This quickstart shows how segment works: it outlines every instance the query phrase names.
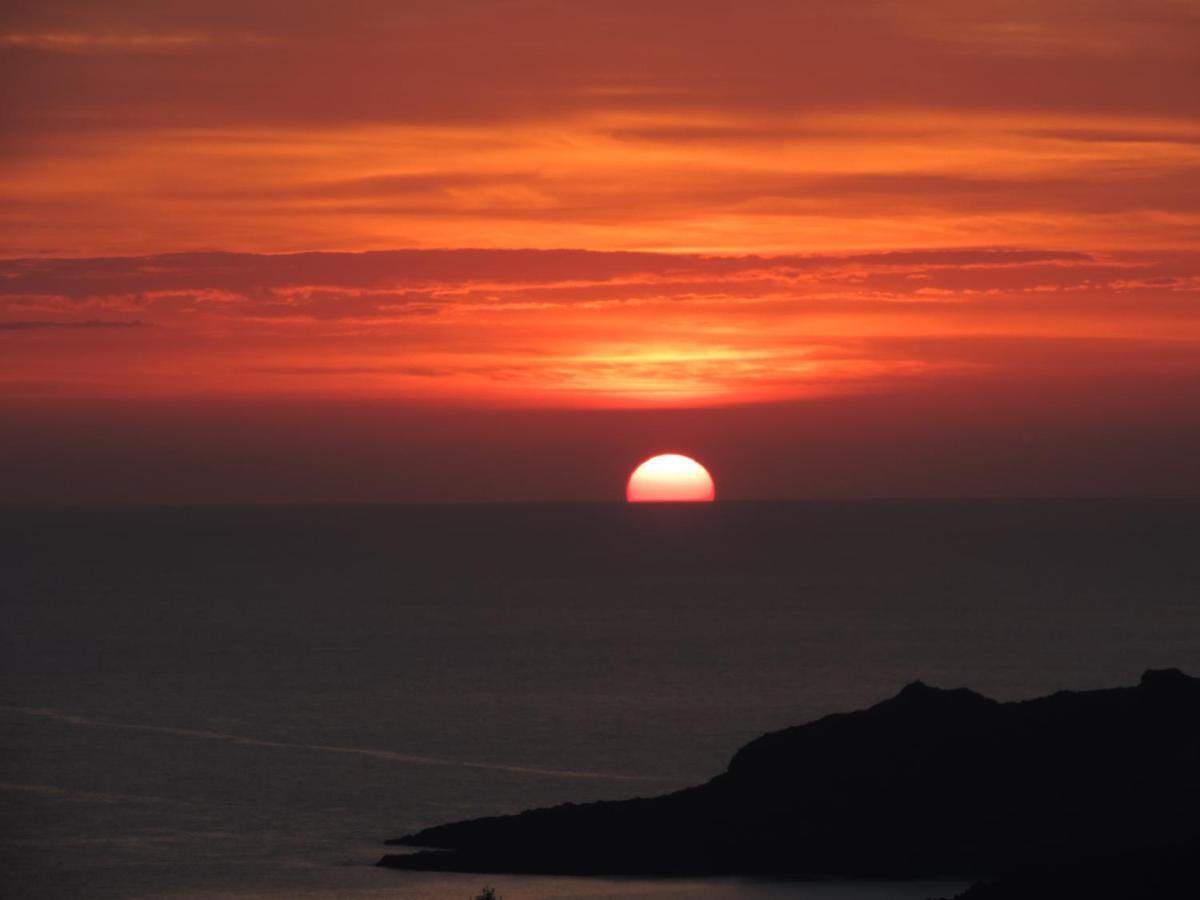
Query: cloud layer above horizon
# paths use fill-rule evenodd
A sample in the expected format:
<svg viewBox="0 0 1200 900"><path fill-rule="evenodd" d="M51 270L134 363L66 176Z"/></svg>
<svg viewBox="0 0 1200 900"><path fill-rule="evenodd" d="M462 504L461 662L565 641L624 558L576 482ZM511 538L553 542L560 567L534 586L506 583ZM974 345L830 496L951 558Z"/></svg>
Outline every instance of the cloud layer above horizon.
<svg viewBox="0 0 1200 900"><path fill-rule="evenodd" d="M79 401L366 399L423 408L678 409L958 391L983 397L1124 396L1123 409L1155 409L1164 424L1195 415L1194 404L1156 405L1200 376L1200 0L979 0L553 2L549 0L416 0L398 3L17 0L0 15L0 401L51 412Z"/></svg>
<svg viewBox="0 0 1200 900"><path fill-rule="evenodd" d="M904 247L1023 246L1099 250L1195 247L1200 231L1200 4L1192 0L1047 0L788 2L779 0L558 3L541 0L461 0L343 3L67 2L11 3L0 24L0 62L8 88L2 110L4 255L95 256L202 250L273 252L459 247L624 249L730 253L804 253Z"/></svg>
<svg viewBox="0 0 1200 900"><path fill-rule="evenodd" d="M196 393L339 393L458 403L619 406L761 402L852 391L889 391L912 379L1001 376L1022 378L1188 371L1200 358L1200 345L1182 325L1194 325L1200 261L1191 253L1097 255L1073 251L960 249L806 256L731 256L589 251L407 251L273 255L220 253L0 262L0 328L10 332L0 378L8 389L74 396L148 396Z"/></svg>

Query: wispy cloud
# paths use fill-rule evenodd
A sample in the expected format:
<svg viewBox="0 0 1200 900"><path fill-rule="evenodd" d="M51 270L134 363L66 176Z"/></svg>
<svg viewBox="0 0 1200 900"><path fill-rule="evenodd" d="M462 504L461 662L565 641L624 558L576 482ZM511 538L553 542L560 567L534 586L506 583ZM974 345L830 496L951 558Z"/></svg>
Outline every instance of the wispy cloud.
<svg viewBox="0 0 1200 900"><path fill-rule="evenodd" d="M0 262L0 307L11 331L50 328L116 329L141 324L160 325L154 341L93 340L73 349L69 367L31 342L13 342L5 361L10 383L31 378L73 379L84 389L107 383L111 391L378 394L519 405L723 404L897 388L907 382L981 370L1046 369L1011 347L1048 341L1060 349L1059 369L1095 372L1103 359L1083 353L1081 341L1110 341L1115 346L1200 346L1200 255L1189 253L1100 255L1072 250L984 247L839 254L736 255L514 250L460 250L266 255L213 253L83 259L29 259ZM1187 367L1192 355L1112 352L1110 367ZM985 341L1009 341L999 355Z"/></svg>
<svg viewBox="0 0 1200 900"><path fill-rule="evenodd" d="M0 255L137 255L216 247L265 252L481 246L770 253L1021 244L1107 250L1196 246L1200 229L1200 144L1194 88L1200 21L1193 3L984 0L743 2L578 3L551 17L540 0L493 3L359 3L350 17L333 4L258 3L222 6L184 0L166 5L28 4L12 17L0 46L20 90L5 97Z"/></svg>
<svg viewBox="0 0 1200 900"><path fill-rule="evenodd" d="M22 331L52 329L75 330L87 330L96 329L103 330L147 327L150 323L142 321L117 321L95 320L74 321L20 320L0 321L0 331Z"/></svg>
<svg viewBox="0 0 1200 900"><path fill-rule="evenodd" d="M257 251L475 246L767 253L1013 244L1052 246L1068 233L1075 247L1110 249L1193 245L1200 222L1200 194L1189 188L1200 171L1200 130L1189 117L873 108L789 117L783 125L774 113L662 114L601 112L496 125L355 124L335 127L137 128L91 131L85 140L36 142L36 132L20 132L5 176L0 177L9 256L32 255L56 246L87 248L85 255L144 253L212 245L216 233L226 246Z"/></svg>
<svg viewBox="0 0 1200 900"><path fill-rule="evenodd" d="M200 32L137 32L85 31L47 31L43 32L18 32L0 33L0 47L15 48L64 53L115 53L162 54L191 49L200 49L220 46L261 45L271 43L274 39L268 36L247 33L223 34Z"/></svg>
<svg viewBox="0 0 1200 900"><path fill-rule="evenodd" d="M1012 0L976 0L969 5L949 0L929 0L923 4L897 3L892 11L898 22L947 46L965 52L1034 59L1078 59L1102 61L1132 60L1147 54L1178 55L1194 53L1194 31L1200 20L1195 4L1185 0L1168 0L1143 4L1097 3L1092 0L1057 0L1036 4Z"/></svg>

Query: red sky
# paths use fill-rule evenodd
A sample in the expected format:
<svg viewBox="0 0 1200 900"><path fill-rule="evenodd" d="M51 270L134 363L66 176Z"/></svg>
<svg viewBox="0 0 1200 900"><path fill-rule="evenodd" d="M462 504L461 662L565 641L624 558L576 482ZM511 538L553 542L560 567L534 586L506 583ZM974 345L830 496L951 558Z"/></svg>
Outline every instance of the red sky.
<svg viewBox="0 0 1200 900"><path fill-rule="evenodd" d="M1200 494L1200 26L1198 0L864 0L860 2L449 0L434 2L39 2L8 2L0 16L0 414L0 502L620 498L626 471L652 452L689 451L713 467L720 497Z"/></svg>

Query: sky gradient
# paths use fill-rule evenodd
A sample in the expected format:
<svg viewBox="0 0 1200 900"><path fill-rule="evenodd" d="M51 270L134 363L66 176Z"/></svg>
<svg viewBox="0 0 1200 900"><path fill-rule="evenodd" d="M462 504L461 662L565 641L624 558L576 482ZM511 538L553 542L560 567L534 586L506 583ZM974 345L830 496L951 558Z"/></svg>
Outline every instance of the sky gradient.
<svg viewBox="0 0 1200 900"><path fill-rule="evenodd" d="M700 458L714 473L721 498L1200 494L1200 2L1193 0L743 2L466 0L393 3L14 2L0 14L0 411L9 426L0 454L0 502L131 502L617 499L638 460L672 449Z"/></svg>

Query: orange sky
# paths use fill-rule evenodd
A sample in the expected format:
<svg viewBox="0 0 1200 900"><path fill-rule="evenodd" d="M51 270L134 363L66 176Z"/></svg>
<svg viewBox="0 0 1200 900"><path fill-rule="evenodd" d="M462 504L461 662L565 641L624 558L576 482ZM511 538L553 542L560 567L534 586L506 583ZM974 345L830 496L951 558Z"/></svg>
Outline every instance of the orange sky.
<svg viewBox="0 0 1200 900"><path fill-rule="evenodd" d="M865 0L861 2L452 0L433 2L10 2L0 14L0 155L0 405L23 438L9 444L9 463L38 461L38 477L0 480L0 500L156 499L164 489L63 487L61 466L86 464L87 453L51 466L45 449L99 408L120 410L129 450L155 432L165 402L211 418L215 443L240 409L285 410L312 403L311 428L321 430L340 403L398 411L419 432L441 410L499 435L518 415L540 415L523 452L534 457L561 424L629 410L627 455L672 448L749 459L765 432L743 441L671 431L689 409L728 423L754 404L786 442L805 442L805 421L830 423L828 410L874 397L881 416L916 403L931 436L974 421L955 396L1005 408L1006 429L1053 428L1088 407L1088 424L1127 434L1134 410L1155 412L1139 433L1194 433L1200 360L1200 1ZM770 479L746 482L743 495L957 492L1200 492L1200 475L1146 481L1137 474L1192 446L1164 437L1083 486L1046 462L1014 486L983 465L980 437L958 481L930 482L916 462L889 481L848 470L832 485L794 478L781 451ZM492 499L481 476L458 490L437 466L446 446L432 443L421 457L403 432L374 437L367 426L356 439L388 441L426 481L396 484L381 498ZM163 452L189 500L211 492L198 450ZM565 471L547 497L598 495L585 476ZM339 498L329 462L312 461L313 496ZM271 499L305 499L305 490L280 486ZM1061 417L1033 412L1060 397ZM1088 403L1122 395L1107 413ZM674 436L698 447L658 446Z"/></svg>

